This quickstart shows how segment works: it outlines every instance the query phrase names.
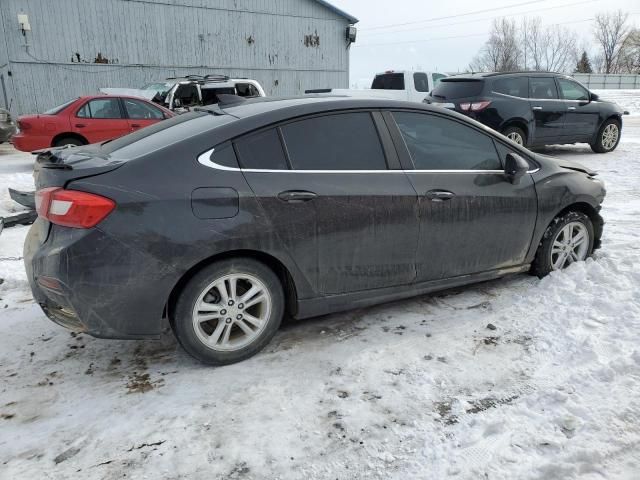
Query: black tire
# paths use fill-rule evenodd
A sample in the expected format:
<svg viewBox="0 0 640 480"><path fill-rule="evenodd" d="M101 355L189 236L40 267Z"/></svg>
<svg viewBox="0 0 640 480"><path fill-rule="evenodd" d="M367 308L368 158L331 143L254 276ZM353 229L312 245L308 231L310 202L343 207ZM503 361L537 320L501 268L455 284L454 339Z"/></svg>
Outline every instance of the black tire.
<svg viewBox="0 0 640 480"><path fill-rule="evenodd" d="M69 136L71 137L63 137L55 141L53 146L56 147L62 147L67 145L76 146L81 146L86 144L86 142L85 142L79 138Z"/></svg>
<svg viewBox="0 0 640 480"><path fill-rule="evenodd" d="M615 119L607 119L600 128L597 135L595 142L590 144L591 149L596 153L607 153L615 150L618 145L620 141L621 135L621 126L619 121ZM615 125L617 132L617 138L613 146L603 144L604 139L605 131L609 125Z"/></svg>
<svg viewBox="0 0 640 480"><path fill-rule="evenodd" d="M589 235L587 253L586 258L593 253L594 239L594 230L592 220L585 214L578 211L570 211L555 218L547 228L538 247L534 260L531 266L531 273L541 278L547 275L554 270L552 262L552 249L554 241L562 229L571 222L578 222L584 225Z"/></svg>
<svg viewBox="0 0 640 480"><path fill-rule="evenodd" d="M503 130L502 133L505 136L509 138L510 135L517 138L510 138L517 143L525 147L527 146L528 142L526 134L520 127L510 126ZM522 144L517 139L518 137L522 139Z"/></svg>
<svg viewBox="0 0 640 480"><path fill-rule="evenodd" d="M284 312L285 300L283 289L280 280L272 270L261 262L248 258L236 258L216 262L201 270L189 280L179 294L172 317L172 326L177 339L184 349L192 356L203 363L219 366L238 362L246 359L256 354L268 344L277 331L281 323ZM222 351L211 348L202 341L193 324L194 307L203 293L215 280L231 274L251 275L259 280L266 288L270 296L271 304L270 312L265 325L255 338L247 345L239 349L231 351ZM240 333L233 319L231 323L235 332ZM223 320L215 320L215 327Z"/></svg>

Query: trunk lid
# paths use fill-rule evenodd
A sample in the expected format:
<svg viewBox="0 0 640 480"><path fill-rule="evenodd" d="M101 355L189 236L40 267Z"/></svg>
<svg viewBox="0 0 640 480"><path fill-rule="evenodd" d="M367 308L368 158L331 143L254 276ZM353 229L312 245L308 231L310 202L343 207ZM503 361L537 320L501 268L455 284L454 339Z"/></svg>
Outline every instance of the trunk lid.
<svg viewBox="0 0 640 480"><path fill-rule="evenodd" d="M102 151L100 143L81 147L65 148L55 148L34 152L37 156L34 168L34 177L36 190L48 187L63 187L70 181L106 173L122 166L126 162L120 159L114 159L109 155Z"/></svg>

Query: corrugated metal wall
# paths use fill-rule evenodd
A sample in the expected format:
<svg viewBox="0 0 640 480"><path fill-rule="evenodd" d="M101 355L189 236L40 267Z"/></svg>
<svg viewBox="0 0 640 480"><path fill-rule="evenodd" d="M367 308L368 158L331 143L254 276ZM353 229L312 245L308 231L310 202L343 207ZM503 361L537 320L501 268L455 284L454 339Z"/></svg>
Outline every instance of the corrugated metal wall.
<svg viewBox="0 0 640 480"><path fill-rule="evenodd" d="M77 95L96 93L100 87L134 87L170 76L192 73L199 74L217 72L236 77L248 77L260 81L268 95L288 95L302 93L306 88L348 87L348 51L345 33L348 20L312 0L0 0L0 13L5 32L0 47L8 52L10 76L5 72L14 113L42 111ZM18 27L17 13L27 13L32 30L23 36ZM113 64L93 64L99 54Z"/></svg>
<svg viewBox="0 0 640 480"><path fill-rule="evenodd" d="M634 74L589 74L575 73L571 75L588 88L593 89L640 89L640 75Z"/></svg>

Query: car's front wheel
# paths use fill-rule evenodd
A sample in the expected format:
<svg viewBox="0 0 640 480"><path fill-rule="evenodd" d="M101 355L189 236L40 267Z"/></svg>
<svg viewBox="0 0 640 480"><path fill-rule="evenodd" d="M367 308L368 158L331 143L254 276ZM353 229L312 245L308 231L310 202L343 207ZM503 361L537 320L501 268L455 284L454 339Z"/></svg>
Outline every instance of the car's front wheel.
<svg viewBox="0 0 640 480"><path fill-rule="evenodd" d="M542 278L552 271L562 269L573 263L584 260L593 252L594 238L594 231L592 221L586 214L576 211L571 211L555 218L547 228L539 245L532 267L532 273Z"/></svg>
<svg viewBox="0 0 640 480"><path fill-rule="evenodd" d="M593 151L597 153L606 153L614 150L617 146L620 140L620 125L618 121L614 119L609 119L603 124L598 132L595 142L590 144Z"/></svg>
<svg viewBox="0 0 640 480"><path fill-rule="evenodd" d="M284 294L280 281L273 271L262 263L250 258L227 259L213 264L199 272L187 282L178 298L172 320L173 329L178 340L188 353L202 362L214 365L223 365L238 362L254 355L267 345L279 327L284 313Z"/></svg>

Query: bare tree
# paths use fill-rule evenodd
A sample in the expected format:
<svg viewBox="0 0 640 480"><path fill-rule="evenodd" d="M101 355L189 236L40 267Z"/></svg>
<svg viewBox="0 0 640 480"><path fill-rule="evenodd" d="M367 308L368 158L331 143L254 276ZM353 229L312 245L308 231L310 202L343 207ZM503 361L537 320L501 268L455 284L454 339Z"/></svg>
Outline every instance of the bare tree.
<svg viewBox="0 0 640 480"><path fill-rule="evenodd" d="M470 64L470 70L475 71L511 71L516 70L520 67L521 49L515 20L508 20L503 18L494 20L490 37Z"/></svg>
<svg viewBox="0 0 640 480"><path fill-rule="evenodd" d="M577 36L572 30L554 25L543 27L541 18L525 18L522 23L522 31L521 36L523 48L524 65L526 69L532 69L538 71L569 71L577 60Z"/></svg>
<svg viewBox="0 0 640 480"><path fill-rule="evenodd" d="M613 13L604 13L596 15L595 20L595 36L601 48L603 63L603 73L617 73L619 68L619 55L629 31L627 24L628 14L620 11Z"/></svg>
<svg viewBox="0 0 640 480"><path fill-rule="evenodd" d="M628 33L623 42L618 58L617 64L619 73L640 73L640 29L633 29Z"/></svg>

